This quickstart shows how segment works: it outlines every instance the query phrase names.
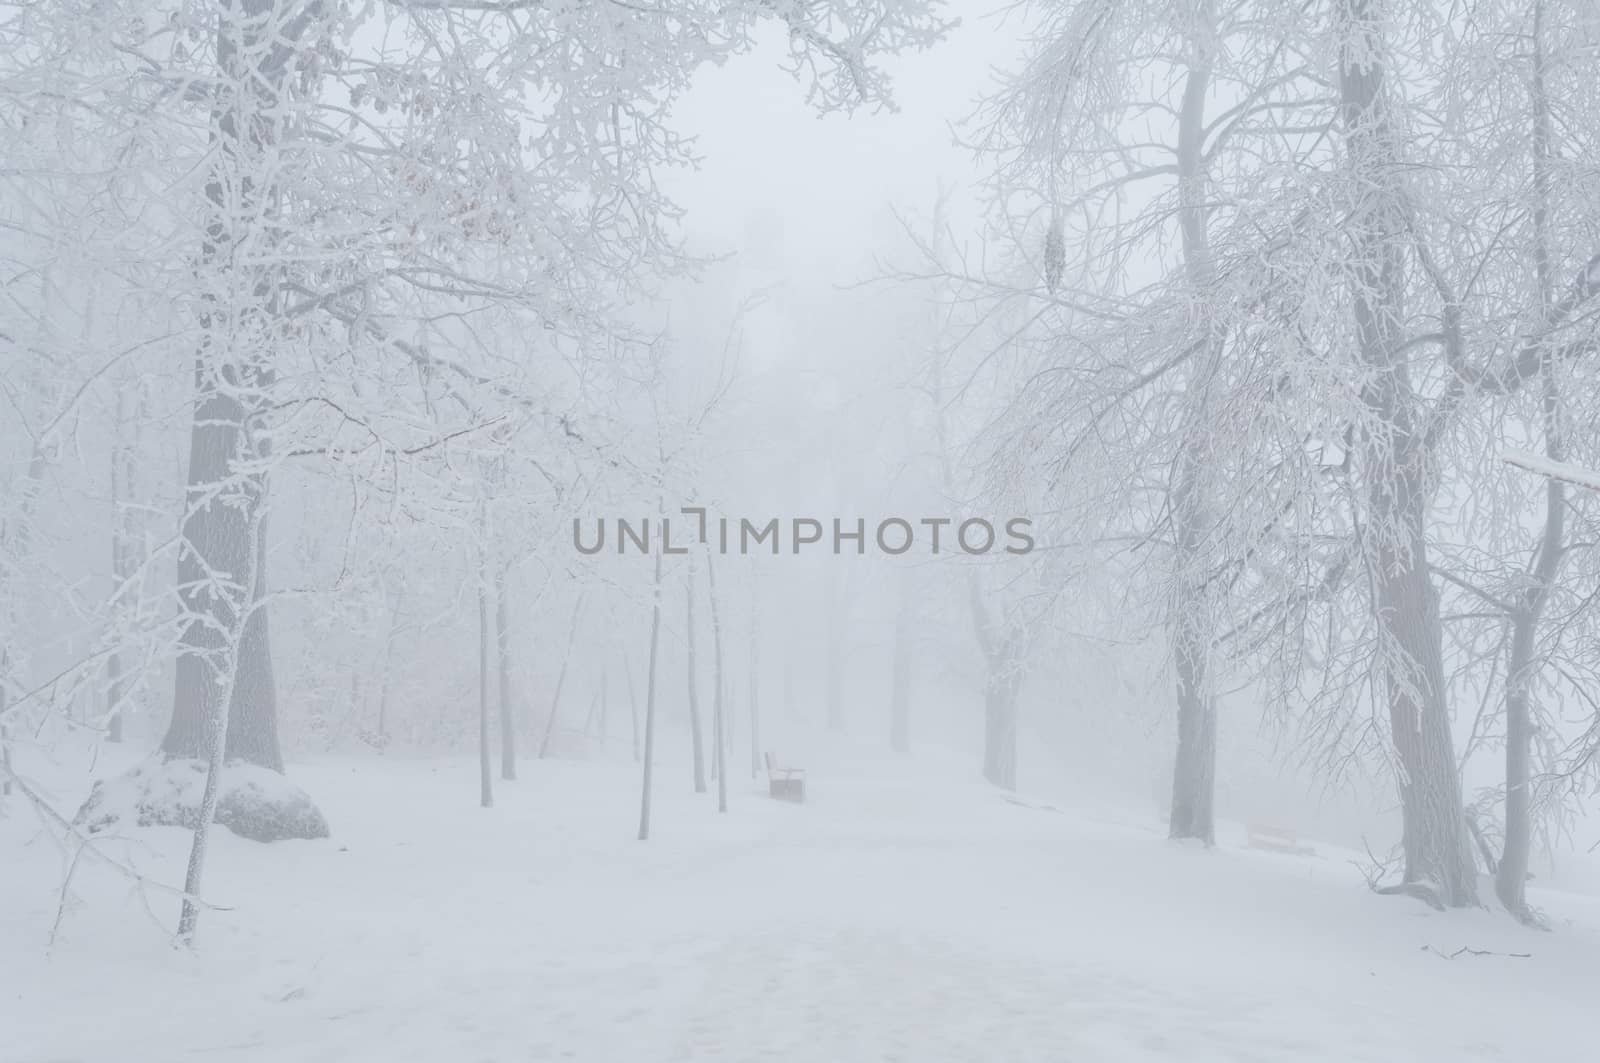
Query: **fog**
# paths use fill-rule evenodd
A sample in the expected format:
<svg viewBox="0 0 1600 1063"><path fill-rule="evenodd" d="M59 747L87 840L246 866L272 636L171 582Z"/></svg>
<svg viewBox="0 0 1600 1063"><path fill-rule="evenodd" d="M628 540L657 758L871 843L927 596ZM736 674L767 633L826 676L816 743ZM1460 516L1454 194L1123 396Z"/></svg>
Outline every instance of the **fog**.
<svg viewBox="0 0 1600 1063"><path fill-rule="evenodd" d="M1592 815L1600 737L1599 424L1600 154L1595 13L1578 0L1452 4L915 0L649 4L475 0L0 0L0 956L0 1062L214 1055L226 1059L1433 1059L1573 1053L1600 966L1600 823Z"/></svg>

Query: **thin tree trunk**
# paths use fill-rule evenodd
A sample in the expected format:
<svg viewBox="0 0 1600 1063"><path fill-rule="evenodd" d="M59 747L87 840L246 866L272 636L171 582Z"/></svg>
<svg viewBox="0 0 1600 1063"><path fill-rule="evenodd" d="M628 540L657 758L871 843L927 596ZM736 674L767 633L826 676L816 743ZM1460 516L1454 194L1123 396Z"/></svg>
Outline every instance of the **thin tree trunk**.
<svg viewBox="0 0 1600 1063"><path fill-rule="evenodd" d="M539 760L546 757L558 714L561 697L575 639L580 614L584 599L581 595L575 604L569 627L568 639L553 696L539 748Z"/></svg>
<svg viewBox="0 0 1600 1063"><path fill-rule="evenodd" d="M748 690L750 729L751 779L757 779L761 763L759 702L760 672L759 656L760 644L759 626L760 609L755 580L752 576L752 605L748 657L749 661Z"/></svg>
<svg viewBox="0 0 1600 1063"><path fill-rule="evenodd" d="M480 563L478 586L479 656L479 719L480 803L485 809L493 806L490 738L491 732L491 701L489 692L490 674L490 645L493 637L489 618L487 561Z"/></svg>
<svg viewBox="0 0 1600 1063"><path fill-rule="evenodd" d="M501 755L501 779L509 781L517 779L515 727L511 681L510 646L507 595L507 573L501 569L496 585L495 631L498 655L498 686L500 717Z"/></svg>
<svg viewBox="0 0 1600 1063"><path fill-rule="evenodd" d="M110 485L112 516L111 559L113 579L113 594L119 597L125 592L125 583L129 575L128 520L123 510L131 505L131 498L124 498L124 481L132 466L128 447L122 437L129 428L124 409L124 395L118 393L116 406L117 442L112 454ZM124 697L122 660L120 650L112 650L107 659L107 740L116 744L123 741L122 701ZM121 612L121 605L113 605L115 612Z"/></svg>
<svg viewBox="0 0 1600 1063"><path fill-rule="evenodd" d="M405 584L403 580L396 592L395 600L391 610L389 626L385 642L383 672L380 678L380 692L378 704L377 731L381 747L387 738L387 713L393 665L393 657L396 634L405 591Z"/></svg>
<svg viewBox="0 0 1600 1063"><path fill-rule="evenodd" d="M350 675L351 686L350 695L350 707L339 727L338 735L342 737L348 728L351 720L360 721L364 715L363 672L360 662L355 662L352 667Z"/></svg>
<svg viewBox="0 0 1600 1063"><path fill-rule="evenodd" d="M582 733L585 739L592 737L595 724L601 704L601 690L597 687L591 696L591 701L584 718ZM602 680L604 674L602 670Z"/></svg>
<svg viewBox="0 0 1600 1063"><path fill-rule="evenodd" d="M1404 260L1409 237L1395 184L1400 162L1387 115L1382 19L1371 0L1341 0L1342 30L1339 85L1348 158L1357 201L1347 222L1352 244L1352 294L1359 351L1372 372L1362 397L1378 430L1368 433L1363 462L1375 549L1371 565L1392 739L1399 763L1406 885L1436 889L1440 903L1465 908L1477 903L1476 869L1468 839L1446 699L1437 594L1429 575L1427 551L1427 453L1416 396L1400 351L1403 322Z"/></svg>
<svg viewBox="0 0 1600 1063"><path fill-rule="evenodd" d="M131 607L126 587L143 559L143 545L139 538L139 522L135 516L137 455L140 438L141 420L146 411L142 397L131 420L124 405L124 395L119 391L116 406L117 430L111 472L113 594L117 596L113 609L118 618L126 616ZM107 663L107 738L114 743L121 743L124 737L127 692L121 649L110 654Z"/></svg>
<svg viewBox="0 0 1600 1063"><path fill-rule="evenodd" d="M653 761L656 714L656 671L661 615L662 575L662 554L657 550L654 563L653 594L646 689L645 728L640 822L638 839L642 841L649 839L650 825ZM630 692L632 687L630 670Z"/></svg>
<svg viewBox="0 0 1600 1063"><path fill-rule="evenodd" d="M640 758L640 724L637 698L631 672L631 663L625 651L623 657L625 677L628 691L630 711L633 759L637 762Z"/></svg>
<svg viewBox="0 0 1600 1063"><path fill-rule="evenodd" d="M911 669L911 610L908 572L901 572L899 609L897 609L894 638L891 683L891 702L890 739L891 749L898 754L910 752L909 725Z"/></svg>
<svg viewBox="0 0 1600 1063"><path fill-rule="evenodd" d="M838 565L830 565L824 578L826 641L826 685L825 692L828 729L839 732L844 726L842 698L843 642L843 619L841 615L837 570Z"/></svg>
<svg viewBox="0 0 1600 1063"><path fill-rule="evenodd" d="M798 715L798 706L794 691L792 648L785 655L783 673L783 689L784 709L787 720L794 721Z"/></svg>
<svg viewBox="0 0 1600 1063"><path fill-rule="evenodd" d="M8 677L9 667L8 653L0 649L0 796L9 796L13 793L12 762L12 753L9 738L9 726L5 715L9 705Z"/></svg>
<svg viewBox="0 0 1600 1063"><path fill-rule="evenodd" d="M222 633L224 653L208 661L216 670L210 675L218 690L207 702L210 708L205 745L207 752L207 771L186 869L184 893L177 933L178 941L192 946L197 925L204 870L219 797L232 714L230 710L237 685L243 677L244 643L252 618L249 611L263 607L248 599L256 581L253 566L248 559L239 594L246 599L234 605L229 629ZM264 513L258 509L246 529L246 558L261 559L259 541L264 533Z"/></svg>
<svg viewBox="0 0 1600 1063"><path fill-rule="evenodd" d="M714 561L708 548L707 557L708 594L713 635L714 671L713 723L715 747L715 769L718 786L718 810L724 814L727 810L727 785L725 752L724 673L722 640Z"/></svg>
<svg viewBox="0 0 1600 1063"><path fill-rule="evenodd" d="M688 699L691 729L694 789L696 793L706 793L706 784L701 719L700 719L697 674L694 565L691 558L686 578Z"/></svg>

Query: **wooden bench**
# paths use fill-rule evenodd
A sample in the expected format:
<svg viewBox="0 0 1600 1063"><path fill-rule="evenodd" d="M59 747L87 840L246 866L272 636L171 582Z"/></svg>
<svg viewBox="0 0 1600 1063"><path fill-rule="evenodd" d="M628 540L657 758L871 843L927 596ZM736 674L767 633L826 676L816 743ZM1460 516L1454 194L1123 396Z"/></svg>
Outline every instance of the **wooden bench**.
<svg viewBox="0 0 1600 1063"><path fill-rule="evenodd" d="M803 802L805 798L805 769L780 766L774 754L768 751L764 756L769 782L769 795L776 799Z"/></svg>
<svg viewBox="0 0 1600 1063"><path fill-rule="evenodd" d="M1261 823L1253 823L1248 826L1247 844L1250 848L1299 855L1314 855L1314 849L1301 844L1296 833L1287 828Z"/></svg>

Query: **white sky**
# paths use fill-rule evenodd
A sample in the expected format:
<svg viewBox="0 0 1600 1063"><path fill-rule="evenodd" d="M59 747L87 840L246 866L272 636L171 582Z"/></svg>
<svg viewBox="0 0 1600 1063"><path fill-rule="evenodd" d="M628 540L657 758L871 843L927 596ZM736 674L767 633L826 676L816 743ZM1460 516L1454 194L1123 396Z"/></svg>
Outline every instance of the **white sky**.
<svg viewBox="0 0 1600 1063"><path fill-rule="evenodd" d="M860 279L858 267L871 260L864 232L886 236L886 206L927 214L940 180L969 192L965 207L969 221L975 198L969 194L981 171L970 151L956 146L952 124L965 119L993 82L992 70L1018 52L1016 19L1002 26L984 12L989 4L954 0L949 9L963 20L951 39L933 51L890 61L899 113L818 116L804 100L804 88L780 67L786 53L781 32L770 26L758 50L724 67L704 70L678 109L678 128L695 136L705 163L698 172L671 175L669 186L689 213L686 225L699 250L726 250L741 242L749 222L768 210L778 216L789 266L823 266L840 283Z"/></svg>

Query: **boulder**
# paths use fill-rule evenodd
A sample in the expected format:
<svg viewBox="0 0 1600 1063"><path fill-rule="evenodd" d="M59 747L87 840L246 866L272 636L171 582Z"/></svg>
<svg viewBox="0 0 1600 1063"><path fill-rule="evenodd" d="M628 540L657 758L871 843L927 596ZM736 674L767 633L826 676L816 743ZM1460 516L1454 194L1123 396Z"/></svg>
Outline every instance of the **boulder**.
<svg viewBox="0 0 1600 1063"><path fill-rule="evenodd" d="M191 830L197 827L208 765L197 759L155 757L117 778L97 782L73 822L92 835L130 826L176 826ZM328 823L307 793L278 773L241 760L225 764L214 821L243 837L260 842L329 837Z"/></svg>

